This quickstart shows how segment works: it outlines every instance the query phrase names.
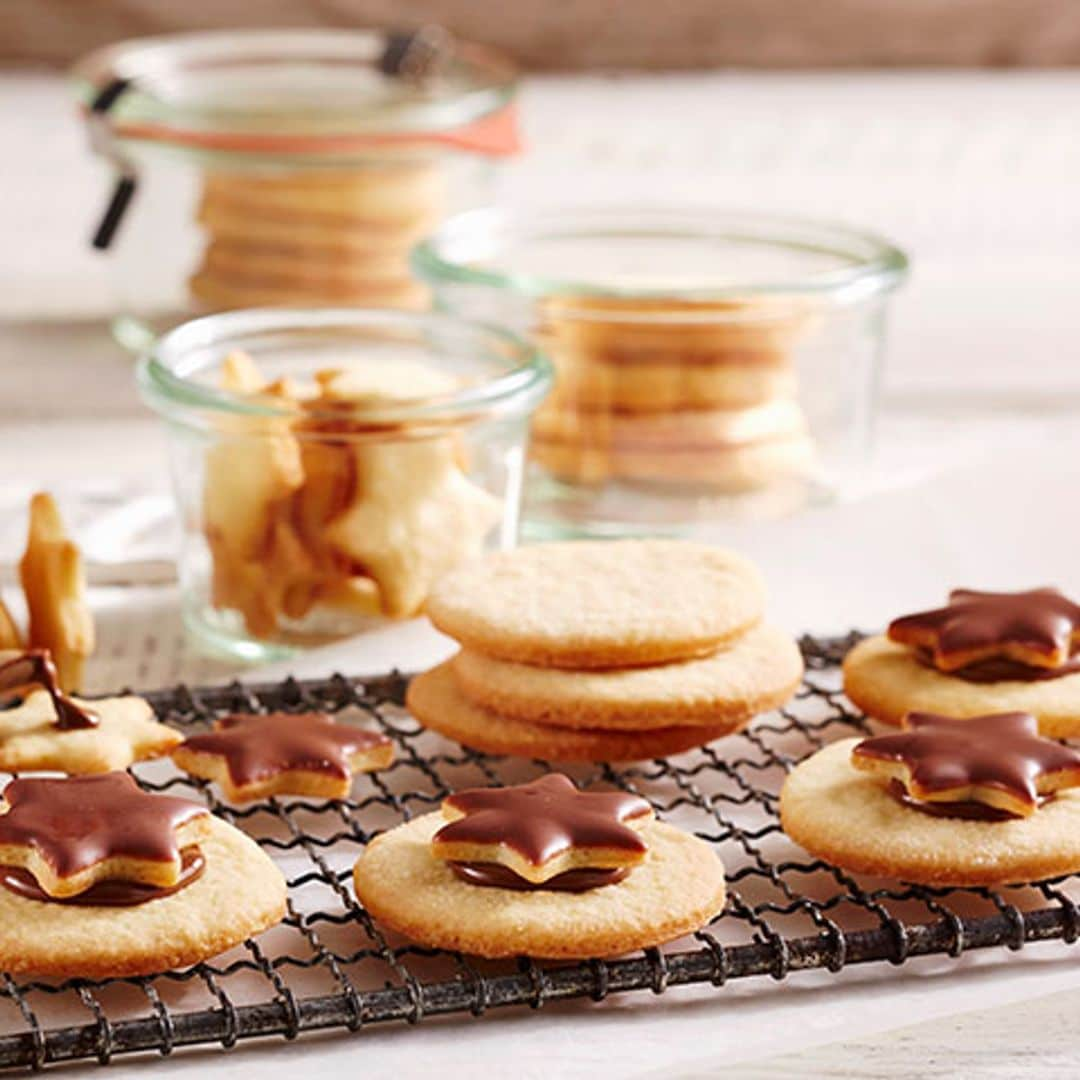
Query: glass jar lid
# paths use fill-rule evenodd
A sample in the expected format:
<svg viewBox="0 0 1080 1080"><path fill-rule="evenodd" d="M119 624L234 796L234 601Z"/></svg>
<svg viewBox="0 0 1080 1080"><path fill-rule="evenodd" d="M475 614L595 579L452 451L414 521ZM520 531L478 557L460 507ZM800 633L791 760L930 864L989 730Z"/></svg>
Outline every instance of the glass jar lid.
<svg viewBox="0 0 1080 1080"><path fill-rule="evenodd" d="M721 305L726 301L741 303L752 296L817 297L838 302L853 302L896 287L907 273L907 256L883 238L845 226L802 219L702 208L627 207L551 209L529 214L488 209L466 212L451 219L414 251L413 266L419 277L436 286L451 284L485 286L534 297L605 298L615 301L668 302Z"/></svg>
<svg viewBox="0 0 1080 1080"><path fill-rule="evenodd" d="M517 88L513 67L496 53L429 29L405 36L373 31L270 30L181 34L123 42L97 51L78 62L73 71L78 97L87 110L103 114L110 136L121 141L164 144L205 151L278 154L309 153L334 154L361 151L372 144L434 142L484 153L512 153L516 148L512 118L505 115Z"/></svg>

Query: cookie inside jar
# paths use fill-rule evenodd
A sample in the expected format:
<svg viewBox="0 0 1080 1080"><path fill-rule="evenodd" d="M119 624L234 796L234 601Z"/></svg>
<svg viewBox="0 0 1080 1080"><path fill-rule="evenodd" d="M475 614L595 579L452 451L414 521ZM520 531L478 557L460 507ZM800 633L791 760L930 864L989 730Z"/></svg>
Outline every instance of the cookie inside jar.
<svg viewBox="0 0 1080 1080"><path fill-rule="evenodd" d="M342 637L383 622L418 616L434 581L453 566L515 540L528 417L550 382L549 370L530 346L503 332L436 315L315 309L237 312L196 321L167 336L142 369L146 399L170 420L184 541L181 567L187 623L212 646L259 658Z"/></svg>
<svg viewBox="0 0 1080 1080"><path fill-rule="evenodd" d="M531 482L526 503L526 534L535 539L690 532L716 522L789 513L837 494L868 464L884 307L907 270L904 254L878 237L830 224L730 211L717 207L630 205L469 212L452 218L416 248L412 262L442 308L498 320L532 339L556 367L556 387L533 424Z"/></svg>

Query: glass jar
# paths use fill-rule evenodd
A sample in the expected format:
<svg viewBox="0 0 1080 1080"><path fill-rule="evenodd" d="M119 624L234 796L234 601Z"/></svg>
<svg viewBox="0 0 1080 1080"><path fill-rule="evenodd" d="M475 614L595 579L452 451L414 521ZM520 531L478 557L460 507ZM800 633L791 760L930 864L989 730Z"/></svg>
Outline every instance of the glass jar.
<svg viewBox="0 0 1080 1080"><path fill-rule="evenodd" d="M73 73L94 146L113 172L114 190L93 237L94 246L107 251L118 311L114 326L120 341L135 349L145 348L152 334L199 313L256 306L358 306L426 308L427 293L408 273L408 249L448 213L489 203L496 162L518 149L513 102L516 86L512 69L498 56L430 28L408 36L362 31L248 31L175 35L122 43L93 53L78 64Z"/></svg>
<svg viewBox="0 0 1080 1080"><path fill-rule="evenodd" d="M158 340L139 365L141 395L167 423L182 539L179 566L184 622L210 648L252 661L278 658L302 646L351 635L384 619L417 615L433 580L456 562L516 542L529 419L551 384L550 367L534 348L507 332L440 315L334 309L263 309L203 317L175 329Z"/></svg>
<svg viewBox="0 0 1080 1080"><path fill-rule="evenodd" d="M888 300L907 272L906 257L877 236L830 224L704 209L633 207L548 210L529 214L485 210L463 213L445 224L414 251L413 268L432 288L437 306L467 318L496 322L533 338L555 365L556 387L534 420L531 477L525 510L528 536L699 532L733 520L788 512L837 493L868 462Z"/></svg>

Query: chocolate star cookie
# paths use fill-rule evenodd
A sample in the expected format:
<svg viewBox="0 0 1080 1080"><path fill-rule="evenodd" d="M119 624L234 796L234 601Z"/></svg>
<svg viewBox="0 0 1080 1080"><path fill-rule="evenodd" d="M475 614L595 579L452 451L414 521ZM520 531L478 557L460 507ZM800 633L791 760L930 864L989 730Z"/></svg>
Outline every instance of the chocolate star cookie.
<svg viewBox="0 0 1080 1080"><path fill-rule="evenodd" d="M212 732L190 736L172 752L173 761L190 774L215 781L231 801L248 801L276 794L294 794L341 798L348 794L354 775L388 767L393 759L393 744L385 735L333 720L327 714L303 713L235 714L218 720Z"/></svg>
<svg viewBox="0 0 1080 1080"><path fill-rule="evenodd" d="M515 876L523 886L547 884L575 871L615 871L596 878L601 884L616 879L644 860L647 847L640 833L641 826L653 817L649 803L637 796L619 792L582 792L563 774L553 774L521 786L466 790L443 800L443 815L451 820L434 835L431 847L435 856L451 863L463 878L480 884L513 882ZM491 868L509 868L511 877Z"/></svg>
<svg viewBox="0 0 1080 1080"><path fill-rule="evenodd" d="M250 838L189 800L143 792L128 774L119 772L90 777L17 779L7 786L0 809L0 971L68 978L103 978L144 975L184 967L209 958L278 922L285 912L286 886L280 871Z"/></svg>
<svg viewBox="0 0 1080 1080"><path fill-rule="evenodd" d="M906 797L917 803L931 803L947 815L951 806L965 807L967 817L977 804L1023 818L1036 812L1040 798L1067 788L1080 786L1080 753L1038 735L1037 722L1032 715L1018 712L989 715L962 720L924 713L913 713L905 720L906 733L879 736L862 741L853 751L852 765L900 784Z"/></svg>
<svg viewBox="0 0 1080 1080"><path fill-rule="evenodd" d="M75 775L100 773L127 768L131 763L165 754L183 739L177 731L156 721L151 707L142 699L133 695L98 699L91 702L62 693L50 655L46 650L32 650L8 655L0 667L0 694L16 690L26 695L18 706L0 710L0 770L13 772L58 771Z"/></svg>
<svg viewBox="0 0 1080 1080"><path fill-rule="evenodd" d="M647 801L622 792L581 792L567 777L555 774L518 787L466 790L445 799L442 813L426 814L377 837L366 848L353 869L357 898L383 924L425 945L491 957L523 955L554 958L604 957L664 943L700 928L722 910L725 895L723 865L707 842L655 819Z"/></svg>

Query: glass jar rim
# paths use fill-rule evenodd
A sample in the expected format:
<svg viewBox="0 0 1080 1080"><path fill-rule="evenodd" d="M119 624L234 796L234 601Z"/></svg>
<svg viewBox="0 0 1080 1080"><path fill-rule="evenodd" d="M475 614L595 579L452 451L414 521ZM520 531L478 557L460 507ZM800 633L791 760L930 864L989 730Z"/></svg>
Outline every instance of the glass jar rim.
<svg viewBox="0 0 1080 1080"><path fill-rule="evenodd" d="M223 415L247 418L347 421L376 430L406 425L449 424L530 412L549 390L554 378L551 364L536 347L506 329L445 314L376 309L347 309L261 308L225 312L188 321L161 336L147 350L138 364L137 381L143 401L166 418L194 420ZM467 386L453 393L401 401L387 400L376 406L354 403L348 408L317 409L308 404L235 393L185 376L184 360L208 349L242 348L241 335L270 332L307 331L348 327L366 330L442 330L470 335L506 350L515 362L509 369L480 384Z"/></svg>
<svg viewBox="0 0 1080 1080"><path fill-rule="evenodd" d="M817 298L839 304L856 302L896 288L907 275L909 262L905 252L880 235L834 222L705 206L632 205L619 207L574 206L529 212L489 208L467 211L450 218L415 248L411 260L415 274L434 287L449 284L483 286L529 297L624 301L672 301L689 305L743 301L753 297L799 300ZM754 241L774 248L846 258L849 265L827 272L737 284L625 285L570 275L566 277L486 267L467 252L495 240L501 232L527 242L546 239L593 238L616 235L696 240L708 235ZM693 311L679 311L678 319L693 318ZM701 317L717 318L715 308ZM663 313L649 313L648 317L663 318Z"/></svg>
<svg viewBox="0 0 1080 1080"><path fill-rule="evenodd" d="M497 51L469 43L455 43L447 75L419 85L402 81L394 97L365 92L358 82L349 96L302 105L287 93L277 102L226 103L206 94L207 73L216 69L242 70L295 65L298 71L323 63L360 77L378 70L379 59L389 39L386 33L370 30L302 30L217 31L171 34L119 42L88 54L71 69L76 95L85 109L102 113L106 130L113 139L142 143L159 143L174 148L241 154L282 153L340 154L354 152L373 140L435 139L484 121L511 105L517 89L516 68ZM187 101L179 87L189 76L198 75L200 92ZM101 95L122 84L104 111L99 104Z"/></svg>

